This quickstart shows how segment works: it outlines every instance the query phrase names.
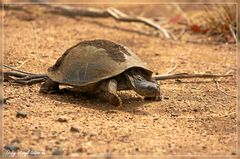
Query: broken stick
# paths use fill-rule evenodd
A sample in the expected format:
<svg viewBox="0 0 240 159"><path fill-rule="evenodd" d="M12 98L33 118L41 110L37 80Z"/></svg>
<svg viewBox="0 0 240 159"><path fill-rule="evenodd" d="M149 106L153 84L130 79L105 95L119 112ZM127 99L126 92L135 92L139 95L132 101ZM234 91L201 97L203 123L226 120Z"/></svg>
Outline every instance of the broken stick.
<svg viewBox="0 0 240 159"><path fill-rule="evenodd" d="M220 88L220 84L219 84L221 81L223 77L218 78L220 79L214 80L214 81L216 85L216 89L223 93L224 94L228 96L230 96L234 98L236 98L236 96L229 94L224 91ZM231 69L230 71L229 71L224 75L229 75L232 71Z"/></svg>
<svg viewBox="0 0 240 159"><path fill-rule="evenodd" d="M165 29L150 19L144 17L136 16L130 16L126 14L115 8L109 8L105 10L94 8L90 8L74 7L66 5L59 5L46 3L42 3L38 5L40 5L46 7L50 13L51 13L68 16L69 17L83 16L92 17L105 17L103 18L111 17L115 19L116 20L126 22L132 22L141 23L147 25L152 28L159 31L163 34L166 39L176 39L176 37L171 33L170 33ZM13 7L11 4L4 4L5 8L10 9ZM22 6L18 5L18 9L21 9L21 7ZM22 9L26 9L22 7Z"/></svg>
<svg viewBox="0 0 240 159"><path fill-rule="evenodd" d="M47 75L45 74L35 74L18 70L9 66L4 65L6 68L14 70L16 72L7 71L9 72L3 72L5 80L6 81L11 81L17 83L33 84L31 81L35 81L33 83L38 83L42 82L47 79ZM174 79L193 78L212 78L227 77L234 76L231 74L223 74L225 75L219 74L193 74L183 73L180 73L176 74L169 74L157 75L153 75L153 78L156 80L163 80ZM35 79L39 79L40 80L35 80ZM26 82L27 81L29 82Z"/></svg>
<svg viewBox="0 0 240 159"><path fill-rule="evenodd" d="M152 77L156 80L161 80L176 79L191 78L212 78L227 77L234 76L230 74L226 75L216 74L193 74L183 73L179 73L177 74L167 74L159 75L155 75Z"/></svg>

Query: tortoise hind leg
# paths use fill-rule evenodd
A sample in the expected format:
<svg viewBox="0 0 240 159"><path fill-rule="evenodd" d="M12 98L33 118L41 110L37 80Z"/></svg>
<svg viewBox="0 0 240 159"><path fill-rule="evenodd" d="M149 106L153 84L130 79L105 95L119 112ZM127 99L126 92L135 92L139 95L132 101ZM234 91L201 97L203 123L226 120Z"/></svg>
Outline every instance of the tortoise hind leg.
<svg viewBox="0 0 240 159"><path fill-rule="evenodd" d="M59 93L60 92L59 83L57 82L52 81L49 77L41 86L40 91L42 93Z"/></svg>
<svg viewBox="0 0 240 159"><path fill-rule="evenodd" d="M122 106L122 101L120 97L118 96L117 91L117 81L114 79L110 79L106 81L102 83L101 83L100 87L99 87L102 92L101 91L100 97L102 97L108 100L112 105L117 106Z"/></svg>

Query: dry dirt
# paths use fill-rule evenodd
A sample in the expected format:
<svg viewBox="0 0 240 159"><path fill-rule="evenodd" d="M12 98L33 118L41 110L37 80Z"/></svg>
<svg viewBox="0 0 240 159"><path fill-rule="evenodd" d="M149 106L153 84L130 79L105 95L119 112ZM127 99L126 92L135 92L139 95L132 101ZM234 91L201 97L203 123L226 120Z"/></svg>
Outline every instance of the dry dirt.
<svg viewBox="0 0 240 159"><path fill-rule="evenodd" d="M178 81L173 80L159 81L163 97L163 101L143 101L141 97L130 91L118 92L123 100L123 108L117 108L93 98L71 93L44 95L39 93L40 84L25 86L4 82L4 92L8 102L4 106L4 145L18 142L19 150L24 151L29 149L49 155L58 151L66 155L98 155L103 154L124 155L236 155L236 98L224 94L216 89L216 86L212 79L190 79ZM106 39L123 44L132 49L155 73L164 74L176 64L178 65L176 72L200 73L209 72L223 74L232 69L236 71L236 46L228 44L214 45L185 43L176 41L163 40L159 38L141 34L141 32L152 30L140 24L119 22L109 18L95 18L80 17L76 19L57 15L41 13L37 6L28 6L36 14L30 15L22 11L15 11L9 10L5 12L5 38L4 63L28 72L39 73L44 73L65 50L82 40L99 39ZM236 95L236 76L222 79L221 89L232 95ZM21 118L15 116L18 111L27 111L27 118ZM70 130L72 126L77 127L80 132L74 132ZM133 10L134 4L130 7L125 6L125 10ZM157 7L152 6L151 10L157 11ZM59 117L66 118L59 122ZM131 32L132 28L136 32Z"/></svg>

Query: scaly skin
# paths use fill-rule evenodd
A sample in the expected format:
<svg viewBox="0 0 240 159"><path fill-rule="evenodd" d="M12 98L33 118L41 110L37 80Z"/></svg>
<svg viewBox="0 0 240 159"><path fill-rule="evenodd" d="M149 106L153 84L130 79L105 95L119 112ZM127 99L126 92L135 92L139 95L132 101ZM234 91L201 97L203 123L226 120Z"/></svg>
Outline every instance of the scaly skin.
<svg viewBox="0 0 240 159"><path fill-rule="evenodd" d="M142 74L140 70L136 69L131 69L125 72L125 76L128 81L128 84L130 88L139 94L145 97L151 97L156 98L160 97L160 88L157 82L153 80L146 80L146 79Z"/></svg>

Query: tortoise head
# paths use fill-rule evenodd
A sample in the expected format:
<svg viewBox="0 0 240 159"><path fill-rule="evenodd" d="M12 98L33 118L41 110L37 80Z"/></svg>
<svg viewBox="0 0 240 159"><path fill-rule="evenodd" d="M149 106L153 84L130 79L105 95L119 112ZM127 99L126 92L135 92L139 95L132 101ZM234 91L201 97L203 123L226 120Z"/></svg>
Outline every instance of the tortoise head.
<svg viewBox="0 0 240 159"><path fill-rule="evenodd" d="M153 81L148 81L144 80L144 81L139 82L137 88L137 93L138 93L143 96L146 97L159 97L160 95L160 88L157 82Z"/></svg>
<svg viewBox="0 0 240 159"><path fill-rule="evenodd" d="M141 69L137 69L133 68L125 72L125 75L129 81L130 87L136 92L142 96L147 97L160 97L160 87L156 81L152 79L151 75L152 73L148 71L145 71Z"/></svg>

